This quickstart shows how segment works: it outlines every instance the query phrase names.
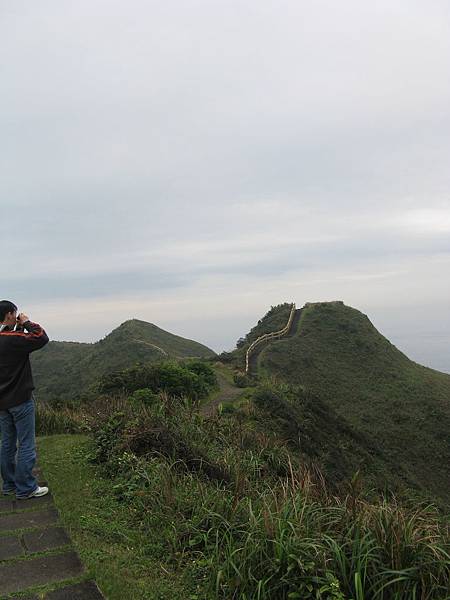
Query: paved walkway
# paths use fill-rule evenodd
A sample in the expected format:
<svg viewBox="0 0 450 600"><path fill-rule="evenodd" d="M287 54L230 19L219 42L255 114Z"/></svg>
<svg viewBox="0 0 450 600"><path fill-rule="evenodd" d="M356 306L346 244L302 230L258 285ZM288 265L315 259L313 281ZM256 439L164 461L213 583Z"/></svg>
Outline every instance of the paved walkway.
<svg viewBox="0 0 450 600"><path fill-rule="evenodd" d="M26 600L105 600L94 581L86 581L86 576L78 555L73 548L69 537L59 522L59 516L51 494L38 498L18 501L12 496L5 496L0 493L0 600L19 598ZM40 471L37 467L36 472L40 486L47 484L42 480Z"/></svg>

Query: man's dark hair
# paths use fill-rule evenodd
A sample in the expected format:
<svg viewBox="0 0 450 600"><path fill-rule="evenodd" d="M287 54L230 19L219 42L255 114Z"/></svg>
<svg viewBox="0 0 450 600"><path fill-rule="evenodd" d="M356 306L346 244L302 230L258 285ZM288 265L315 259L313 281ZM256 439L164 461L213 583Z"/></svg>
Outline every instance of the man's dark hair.
<svg viewBox="0 0 450 600"><path fill-rule="evenodd" d="M13 312L18 310L16 305L13 303L7 300L4 300L0 301L0 321L3 321L8 313Z"/></svg>

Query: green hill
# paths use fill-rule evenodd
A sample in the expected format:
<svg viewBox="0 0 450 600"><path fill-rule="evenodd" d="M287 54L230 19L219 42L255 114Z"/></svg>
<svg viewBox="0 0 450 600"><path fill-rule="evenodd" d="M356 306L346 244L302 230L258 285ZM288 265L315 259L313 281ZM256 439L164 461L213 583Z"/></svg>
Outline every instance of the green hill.
<svg viewBox="0 0 450 600"><path fill-rule="evenodd" d="M303 308L297 328L291 335L270 344L262 349L257 360L259 378L274 377L279 381L303 386L314 394L342 420L343 425L348 425L366 439L370 446L381 449L386 465L398 470L399 475L408 486L425 490L447 502L450 494L450 375L414 363L377 331L366 315L340 302L308 303ZM286 305L280 305L279 312L285 317ZM236 349L235 360L242 355L242 349ZM278 309L272 306L272 313ZM331 438L328 443L335 444Z"/></svg>
<svg viewBox="0 0 450 600"><path fill-rule="evenodd" d="M151 363L169 358L210 357L216 355L213 351L200 343L172 334L150 323L134 319L125 322L100 341L92 344L71 342L52 341L40 351L32 354L32 363L38 399L59 401L75 397L83 393L102 376L110 372L129 367L139 362Z"/></svg>

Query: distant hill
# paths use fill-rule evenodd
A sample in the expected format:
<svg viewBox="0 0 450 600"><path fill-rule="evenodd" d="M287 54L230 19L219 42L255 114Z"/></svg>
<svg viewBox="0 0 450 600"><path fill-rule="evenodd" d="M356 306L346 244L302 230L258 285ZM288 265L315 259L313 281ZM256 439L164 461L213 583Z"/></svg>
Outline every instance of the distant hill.
<svg viewBox="0 0 450 600"><path fill-rule="evenodd" d="M92 344L85 343L52 341L40 351L31 355L37 396L41 399L54 401L72 398L84 392L104 374L133 365L138 362L156 362L166 358L180 358L199 357L206 358L216 355L211 349L197 342L172 334L148 322L133 319L125 322L100 341Z"/></svg>
<svg viewBox="0 0 450 600"><path fill-rule="evenodd" d="M450 496L450 375L422 366L412 361L378 332L366 315L340 302L306 303L296 328L289 336L271 343L262 349L257 359L257 372L260 380L267 376L279 381L303 386L314 394L342 420L343 425L348 426L366 439L371 446L381 449L386 463L393 469L398 468L399 475L407 485L427 490L449 503ZM274 330L287 322L288 304L272 308L227 359L243 368L245 351L255 334L265 333L270 324L275 324ZM336 440L329 438L328 443L332 446Z"/></svg>

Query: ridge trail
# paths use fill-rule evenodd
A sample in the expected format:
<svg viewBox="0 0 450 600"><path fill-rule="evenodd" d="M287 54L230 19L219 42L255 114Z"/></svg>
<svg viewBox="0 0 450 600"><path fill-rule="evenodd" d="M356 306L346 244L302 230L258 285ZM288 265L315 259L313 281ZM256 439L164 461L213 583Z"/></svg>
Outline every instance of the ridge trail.
<svg viewBox="0 0 450 600"><path fill-rule="evenodd" d="M257 375L257 366L258 358L261 353L266 347L272 343L276 343L279 341L281 341L287 337L293 337L297 332L298 328L300 319L302 314L303 308L299 308L301 309L296 309L289 328L289 331L280 338L271 339L269 338L261 343L255 348L254 352L250 355L248 365L248 375Z"/></svg>
<svg viewBox="0 0 450 600"><path fill-rule="evenodd" d="M226 402L230 402L234 400L243 393L244 389L239 388L228 381L222 373L217 373L217 378L220 389L216 397L214 397L212 401L200 408L200 413L205 417L211 417L215 412L220 403Z"/></svg>

